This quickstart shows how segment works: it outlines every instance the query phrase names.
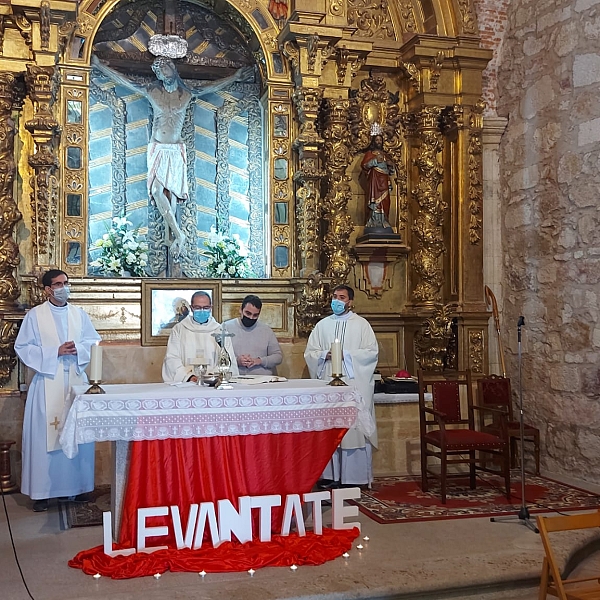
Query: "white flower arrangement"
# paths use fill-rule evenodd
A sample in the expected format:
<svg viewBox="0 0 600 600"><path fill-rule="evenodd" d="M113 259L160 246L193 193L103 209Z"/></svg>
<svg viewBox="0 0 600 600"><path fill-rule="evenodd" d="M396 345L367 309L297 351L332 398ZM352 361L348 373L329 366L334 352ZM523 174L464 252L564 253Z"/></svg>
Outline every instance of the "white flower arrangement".
<svg viewBox="0 0 600 600"><path fill-rule="evenodd" d="M132 276L142 276L146 274L145 269L148 263L148 243L139 240L139 228L131 229L132 223L124 217L116 217L112 219L111 227L103 236L92 244L92 250L101 249L101 256L89 264L93 267L99 267L102 272L108 275L124 276L127 272Z"/></svg>
<svg viewBox="0 0 600 600"><path fill-rule="evenodd" d="M204 270L206 277L215 278L249 278L254 276L250 263L247 249L236 233L231 237L225 236L217 232L215 228L211 227L209 238L203 243L207 250L204 252L209 256L208 261Z"/></svg>

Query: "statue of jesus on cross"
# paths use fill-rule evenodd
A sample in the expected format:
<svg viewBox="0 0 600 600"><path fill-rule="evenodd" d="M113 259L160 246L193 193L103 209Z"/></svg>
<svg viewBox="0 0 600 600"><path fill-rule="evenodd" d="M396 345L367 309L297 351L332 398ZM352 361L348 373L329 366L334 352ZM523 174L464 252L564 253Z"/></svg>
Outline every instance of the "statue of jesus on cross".
<svg viewBox="0 0 600 600"><path fill-rule="evenodd" d="M146 85L138 85L120 73L101 62L96 56L92 56L92 66L116 83L145 97L152 107L154 116L151 137L148 144L147 153L148 171L147 182L148 190L165 222L165 245L170 247L170 254L176 261L184 249L185 235L178 224L176 214L177 202L183 202L188 196L188 189L186 148L182 137L182 133L186 112L190 102L207 94L224 88L233 82L248 80L254 71L252 67L242 68L232 75L214 82L205 82L199 90L189 89L182 80L173 61L169 58L160 56L153 61L152 68L158 80Z"/></svg>

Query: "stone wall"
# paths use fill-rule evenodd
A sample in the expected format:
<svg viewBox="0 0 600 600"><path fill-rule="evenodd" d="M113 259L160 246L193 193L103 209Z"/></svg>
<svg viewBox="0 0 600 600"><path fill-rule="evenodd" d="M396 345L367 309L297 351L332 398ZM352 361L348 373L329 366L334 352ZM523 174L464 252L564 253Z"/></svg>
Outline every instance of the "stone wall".
<svg viewBox="0 0 600 600"><path fill-rule="evenodd" d="M508 26L499 56L498 115L508 117L508 126L500 147L500 164L504 265L504 326L507 343L508 370L518 391L516 325L519 315L526 317L523 333L523 397L528 421L540 425L544 469L564 473L594 482L600 482L599 452L600 448L600 374L598 356L600 345L599 303L600 283L600 68L600 0L513 0L508 12Z"/></svg>

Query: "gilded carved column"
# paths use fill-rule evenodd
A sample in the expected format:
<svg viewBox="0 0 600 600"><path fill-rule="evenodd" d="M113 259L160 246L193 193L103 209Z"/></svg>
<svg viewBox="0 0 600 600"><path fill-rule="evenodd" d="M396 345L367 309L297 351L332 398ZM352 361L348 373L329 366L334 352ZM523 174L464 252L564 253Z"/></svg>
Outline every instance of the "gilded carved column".
<svg viewBox="0 0 600 600"><path fill-rule="evenodd" d="M328 258L328 262L325 272L326 276L331 278L334 285L347 281L348 275L354 263L354 259L350 255L349 244L350 236L353 230L353 224L348 211L348 204L351 198L350 177L346 172L347 168L351 161L351 157L349 145L348 113L350 104L348 100L340 99L328 99L325 106L324 154L325 160L325 170L328 183L327 187L328 191L323 203L323 217L328 223L328 229L324 239L324 248Z"/></svg>
<svg viewBox="0 0 600 600"><path fill-rule="evenodd" d="M22 217L13 196L14 182L16 170L14 154L15 123L12 118L13 99L15 88L15 75L6 72L0 74L0 208L2 217L0 221L0 387L9 381L11 373L16 363L14 343L18 329L18 324L22 316L17 307L17 302L20 292L15 276L15 270L19 263L19 249L14 240L15 226Z"/></svg>
<svg viewBox="0 0 600 600"><path fill-rule="evenodd" d="M447 143L448 158L445 162L452 176L452 187L449 195L453 220L451 246L453 250L450 265L450 292L457 302L457 313L459 317L458 354L460 365L472 370L474 374L482 374L486 371L488 338L487 314L483 297L483 170L482 157L483 103L479 102L474 105L455 105L444 109L442 117L442 130Z"/></svg>
<svg viewBox="0 0 600 600"><path fill-rule="evenodd" d="M308 88L300 87L293 93L293 101L297 109L300 125L299 135L294 142L294 147L297 151L299 156L299 167L293 177L297 185L296 194L296 216L298 227L298 240L300 249L301 265L300 275L303 276L320 271L320 254L321 250L320 237L321 198L320 191L321 180L324 175L321 169L320 154L323 142L317 131L316 123L323 90L318 88Z"/></svg>
<svg viewBox="0 0 600 600"><path fill-rule="evenodd" d="M28 161L34 172L31 182L31 200L33 233L32 238L35 265L49 265L58 263L59 254L54 243L56 237L57 209L52 181L52 175L59 165L55 142L59 127L52 113L54 67L40 67L28 64L26 76L27 90L32 100L34 108L34 118L26 123L25 127L33 137L35 151Z"/></svg>
<svg viewBox="0 0 600 600"><path fill-rule="evenodd" d="M413 253L411 263L413 275L411 299L415 305L432 306L442 302L442 288L444 281L442 258L445 248L444 233L442 228L447 205L440 191L443 175L443 169L438 156L442 152L443 142L440 127L441 108L427 106L415 115L411 124L418 139L418 147L414 163L417 169L417 185L412 190L412 195L419 208L412 223L413 245Z"/></svg>

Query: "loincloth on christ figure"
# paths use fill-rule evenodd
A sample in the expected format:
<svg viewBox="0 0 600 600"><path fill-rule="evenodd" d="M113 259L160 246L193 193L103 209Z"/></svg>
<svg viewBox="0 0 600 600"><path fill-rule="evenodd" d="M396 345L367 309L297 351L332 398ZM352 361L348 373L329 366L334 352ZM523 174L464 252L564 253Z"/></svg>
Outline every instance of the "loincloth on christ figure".
<svg viewBox="0 0 600 600"><path fill-rule="evenodd" d="M162 187L181 199L187 199L188 195L187 166L187 162L186 149L184 143L175 143L171 144L154 142L149 142L147 150L147 160L148 172L147 185L149 193L155 180L157 180L162 186Z"/></svg>

